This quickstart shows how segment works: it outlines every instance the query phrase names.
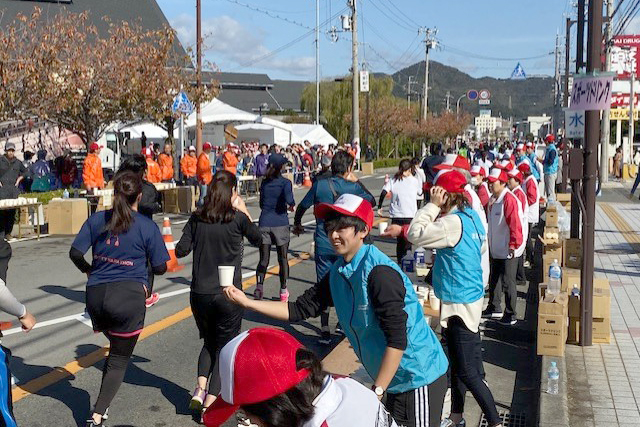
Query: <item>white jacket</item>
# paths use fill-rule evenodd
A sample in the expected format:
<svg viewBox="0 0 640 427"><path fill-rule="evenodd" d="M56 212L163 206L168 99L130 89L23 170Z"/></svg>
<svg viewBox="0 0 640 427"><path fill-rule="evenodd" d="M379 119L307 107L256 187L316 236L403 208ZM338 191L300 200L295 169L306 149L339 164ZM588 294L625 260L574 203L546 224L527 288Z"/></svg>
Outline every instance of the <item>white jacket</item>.
<svg viewBox="0 0 640 427"><path fill-rule="evenodd" d="M489 216L488 220L489 228L489 244L491 257L495 259L508 259L511 250L515 251L515 257L521 256L522 252L518 253L523 240L522 227L520 216L521 209L519 199L506 187L497 199L494 195L489 203Z"/></svg>
<svg viewBox="0 0 640 427"><path fill-rule="evenodd" d="M526 248L526 241L528 234L529 223L528 219L529 215L529 207L527 201L527 196L525 192L520 185L512 191L517 198L520 203L520 216L522 227L523 240L521 245L516 252L516 255L516 256L521 256L524 252ZM517 254L519 251L523 251L518 255Z"/></svg>
<svg viewBox="0 0 640 427"><path fill-rule="evenodd" d="M536 179L533 175L531 175L525 179L523 184L523 188L526 194L529 207L528 214L528 222L531 224L537 224L539 221L540 210L539 203L539 190L538 183ZM531 199L536 200L531 204Z"/></svg>
<svg viewBox="0 0 640 427"><path fill-rule="evenodd" d="M384 406L378 399L375 393L351 378L335 378L329 375L325 379L321 393L317 396L313 403L315 410L312 419L302 425L304 427L398 427L396 423Z"/></svg>

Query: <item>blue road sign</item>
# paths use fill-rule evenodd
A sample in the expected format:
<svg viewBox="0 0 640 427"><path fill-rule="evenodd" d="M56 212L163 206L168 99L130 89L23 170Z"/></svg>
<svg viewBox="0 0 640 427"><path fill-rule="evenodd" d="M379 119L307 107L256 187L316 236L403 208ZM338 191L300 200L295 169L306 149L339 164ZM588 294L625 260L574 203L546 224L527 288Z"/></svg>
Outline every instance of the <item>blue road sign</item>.
<svg viewBox="0 0 640 427"><path fill-rule="evenodd" d="M191 102L186 94L182 90L174 99L172 106L172 113L179 113L188 115L192 113L194 109L194 106Z"/></svg>
<svg viewBox="0 0 640 427"><path fill-rule="evenodd" d="M479 95L477 90L469 90L467 93L467 97L468 99L473 101L477 99L478 99Z"/></svg>
<svg viewBox="0 0 640 427"><path fill-rule="evenodd" d="M519 63L518 63L511 75L511 79L518 80L523 80L527 78L526 74L521 64Z"/></svg>

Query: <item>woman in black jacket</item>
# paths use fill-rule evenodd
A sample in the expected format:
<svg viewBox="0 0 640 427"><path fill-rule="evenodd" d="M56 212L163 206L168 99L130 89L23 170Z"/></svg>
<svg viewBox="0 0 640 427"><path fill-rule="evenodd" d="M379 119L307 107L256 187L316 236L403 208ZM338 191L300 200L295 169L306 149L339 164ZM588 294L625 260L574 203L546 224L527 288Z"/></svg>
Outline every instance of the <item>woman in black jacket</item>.
<svg viewBox="0 0 640 427"><path fill-rule="evenodd" d="M191 408L204 411L214 402L220 391L220 379L215 362L222 347L240 333L243 310L229 301L223 294L218 275L218 266L235 266L233 285L242 290L242 273L243 241L245 236L255 247L262 243L262 236L258 227L252 223L250 215L244 202L236 192L237 181L235 175L223 169L215 174L208 188L204 203L191 217L184 228L182 236L176 247L177 258L185 257L193 250L193 263L190 302L200 337L205 341L198 360L197 385L191 400Z"/></svg>

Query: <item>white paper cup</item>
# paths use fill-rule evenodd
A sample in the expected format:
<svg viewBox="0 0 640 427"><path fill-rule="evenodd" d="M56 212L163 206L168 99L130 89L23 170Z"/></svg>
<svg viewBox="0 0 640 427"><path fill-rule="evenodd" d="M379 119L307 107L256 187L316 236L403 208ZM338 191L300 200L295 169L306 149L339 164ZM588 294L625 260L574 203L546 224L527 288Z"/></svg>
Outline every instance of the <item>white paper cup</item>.
<svg viewBox="0 0 640 427"><path fill-rule="evenodd" d="M218 266L219 276L219 280L220 286L224 287L233 286L233 281L235 269L235 266Z"/></svg>
<svg viewBox="0 0 640 427"><path fill-rule="evenodd" d="M386 230L388 226L388 222L384 221L386 222L383 222L379 223L378 227L379 229L379 234L382 235Z"/></svg>

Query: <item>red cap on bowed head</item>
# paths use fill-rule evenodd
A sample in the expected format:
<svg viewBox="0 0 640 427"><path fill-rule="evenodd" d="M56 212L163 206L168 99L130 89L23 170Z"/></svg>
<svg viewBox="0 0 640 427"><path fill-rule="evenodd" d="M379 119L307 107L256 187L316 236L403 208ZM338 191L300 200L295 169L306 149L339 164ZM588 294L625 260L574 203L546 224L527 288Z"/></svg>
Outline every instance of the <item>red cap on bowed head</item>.
<svg viewBox="0 0 640 427"><path fill-rule="evenodd" d="M100 147L96 142L92 142L94 143L91 143L89 148L91 152L92 151L97 151L101 148Z"/></svg>
<svg viewBox="0 0 640 427"><path fill-rule="evenodd" d="M209 142L205 142L203 145L203 150L208 150L212 149L212 144Z"/></svg>
<svg viewBox="0 0 640 427"><path fill-rule="evenodd" d="M296 352L305 347L293 337L284 331L268 328L255 328L241 334L225 345L219 355L219 366L221 381L221 393L214 403L205 411L203 418L204 424L208 427L219 427L236 412L241 405L252 404L268 400L289 390L308 377L309 371L305 369L298 370L296 364Z"/></svg>
<svg viewBox="0 0 640 427"><path fill-rule="evenodd" d="M515 178L518 182L522 182L523 180L523 176L521 172L517 169L513 169L508 172L508 176L511 178Z"/></svg>
<svg viewBox="0 0 640 427"><path fill-rule="evenodd" d="M555 136L552 134L547 134L544 140L546 142L555 142Z"/></svg>
<svg viewBox="0 0 640 427"><path fill-rule="evenodd" d="M527 173L531 171L530 163L527 161L523 161L517 166L518 170L522 172L523 173Z"/></svg>
<svg viewBox="0 0 640 427"><path fill-rule="evenodd" d="M321 203L316 206L314 210L316 218L320 219L324 219L332 212L337 212L344 215L358 218L365 222L370 230L373 226L373 219L374 215L372 206L369 202L358 196L351 194L344 194L336 200L334 204L325 203Z"/></svg>
<svg viewBox="0 0 640 427"><path fill-rule="evenodd" d="M501 181L501 182L505 183L508 181L508 177L507 173L503 170L499 168L493 168L490 173L488 177L488 181L491 182Z"/></svg>
<svg viewBox="0 0 640 427"><path fill-rule="evenodd" d="M434 180L433 186L438 186L442 188L449 193L463 193L464 189L467 184L467 181L465 177L461 172L454 170L443 170L437 174Z"/></svg>
<svg viewBox="0 0 640 427"><path fill-rule="evenodd" d="M438 165L434 166L433 170L443 170L455 168L460 168L466 170L470 170L471 167L469 161L465 157L454 154L446 154L444 162Z"/></svg>

